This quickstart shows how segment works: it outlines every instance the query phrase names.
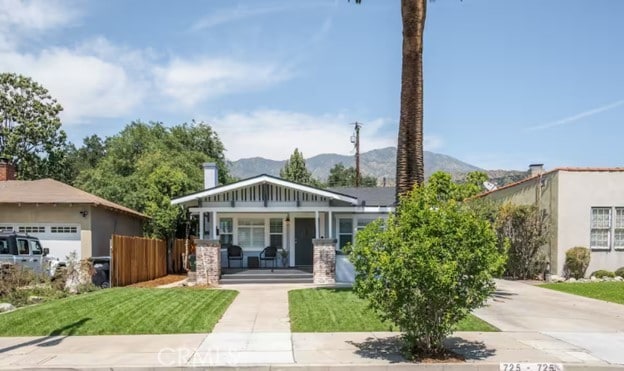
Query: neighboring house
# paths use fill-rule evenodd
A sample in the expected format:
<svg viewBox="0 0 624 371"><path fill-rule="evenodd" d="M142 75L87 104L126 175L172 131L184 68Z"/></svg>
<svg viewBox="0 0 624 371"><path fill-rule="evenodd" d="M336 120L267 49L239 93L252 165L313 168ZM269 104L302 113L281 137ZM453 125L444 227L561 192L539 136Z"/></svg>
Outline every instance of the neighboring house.
<svg viewBox="0 0 624 371"><path fill-rule="evenodd" d="M69 253L75 251L79 259L110 254L110 239L113 234L133 236L142 236L143 223L148 217L138 212L52 179L45 179L30 181L15 181L15 171L12 166L0 160L0 230L9 230L38 237L44 247L49 248L51 255L64 261Z"/></svg>
<svg viewBox="0 0 624 371"><path fill-rule="evenodd" d="M198 233L200 239L219 239L223 245L229 244L238 245L243 248L245 256L257 256L267 245L275 246L289 252L289 266L312 266L313 249L312 240L316 238L333 238L337 240L337 247L341 248L353 241L356 231L377 218L386 218L389 212L394 210L394 188L344 188L322 189L296 183L268 175L261 175L226 185L217 186L217 169L215 163L204 164L205 190L172 200L172 204L184 205L199 222ZM222 266L227 266L227 261L223 250ZM242 264L247 265L246 257Z"/></svg>
<svg viewBox="0 0 624 371"><path fill-rule="evenodd" d="M599 269L615 270L624 265L624 168L558 168L544 173L542 164L531 165L531 173L528 178L491 191L479 196L492 200L522 205L536 204L549 215L551 234L547 252L550 257L552 274L562 274L565 260L565 252L576 245L591 248L591 261L587 274Z"/></svg>

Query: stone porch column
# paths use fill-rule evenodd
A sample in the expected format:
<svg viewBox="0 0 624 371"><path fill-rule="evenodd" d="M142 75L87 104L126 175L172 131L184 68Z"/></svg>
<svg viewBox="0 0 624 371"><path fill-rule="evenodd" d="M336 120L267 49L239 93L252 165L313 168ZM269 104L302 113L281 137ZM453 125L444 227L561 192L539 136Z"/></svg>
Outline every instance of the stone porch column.
<svg viewBox="0 0 624 371"><path fill-rule="evenodd" d="M332 239L313 239L313 282L316 284L334 284L336 281L336 240Z"/></svg>
<svg viewBox="0 0 624 371"><path fill-rule="evenodd" d="M197 285L218 285L219 283L221 272L221 252L220 250L221 246L219 240L203 240L199 239L195 241L196 245L196 263Z"/></svg>

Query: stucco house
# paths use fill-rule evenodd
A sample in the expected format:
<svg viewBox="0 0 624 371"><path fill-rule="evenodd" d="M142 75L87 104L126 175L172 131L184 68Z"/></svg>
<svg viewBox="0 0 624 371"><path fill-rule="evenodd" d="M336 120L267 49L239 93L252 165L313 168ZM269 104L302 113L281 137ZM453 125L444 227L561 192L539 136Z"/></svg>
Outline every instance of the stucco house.
<svg viewBox="0 0 624 371"><path fill-rule="evenodd" d="M5 161L0 161L0 231L13 231L39 237L43 246L49 248L51 255L64 261L69 253L75 251L78 259L85 259L94 256L110 255L110 239L113 234L133 236L142 236L143 224L148 217L138 212L52 179L45 179L30 181L15 180L15 169Z"/></svg>
<svg viewBox="0 0 624 371"><path fill-rule="evenodd" d="M389 212L394 211L394 188L342 188L322 189L300 184L264 174L227 185L217 185L217 166L213 163L205 163L204 168L204 190L172 200L172 204L184 206L198 221L198 237L203 240L220 240L222 245L231 244L241 246L244 252L245 257L256 256L267 246L274 246L289 252L287 266L294 267L312 267L313 251L312 240L316 238L325 238L336 239L338 250L351 241L358 230L377 218L386 218ZM222 265L227 266L227 259L225 249L222 253ZM242 262L243 267L248 266L246 257Z"/></svg>
<svg viewBox="0 0 624 371"><path fill-rule="evenodd" d="M548 214L551 232L550 242L546 248L551 262L551 274L563 274L566 250L576 246L583 246L591 249L591 261L587 274L599 269L604 269L612 271L624 266L624 168L558 168L545 172L541 164L530 165L530 177L488 192L480 196L487 199L521 205L536 204Z"/></svg>

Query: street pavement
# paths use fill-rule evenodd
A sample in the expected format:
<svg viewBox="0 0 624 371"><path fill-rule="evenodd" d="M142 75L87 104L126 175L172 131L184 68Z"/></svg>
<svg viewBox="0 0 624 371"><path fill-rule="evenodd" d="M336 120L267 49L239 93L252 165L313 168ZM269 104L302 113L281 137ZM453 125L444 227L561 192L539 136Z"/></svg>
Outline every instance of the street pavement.
<svg viewBox="0 0 624 371"><path fill-rule="evenodd" d="M398 333L291 333L288 315L288 290L314 286L308 285L251 285L227 286L241 292L211 334L43 337L26 337L0 338L0 369L64 368L83 369L107 369L179 367L255 367L260 370L289 368L323 370L338 368L394 369L420 367L429 370L455 369L498 370L500 362L548 362L565 364L566 369L591 370L624 369L624 361L618 353L624 353L621 317L624 306L576 297L516 282L499 281L497 295L487 308L480 309L477 314L504 331L495 333L457 332L447 340L447 347L465 357L467 362L436 364L411 364L401 357Z"/></svg>

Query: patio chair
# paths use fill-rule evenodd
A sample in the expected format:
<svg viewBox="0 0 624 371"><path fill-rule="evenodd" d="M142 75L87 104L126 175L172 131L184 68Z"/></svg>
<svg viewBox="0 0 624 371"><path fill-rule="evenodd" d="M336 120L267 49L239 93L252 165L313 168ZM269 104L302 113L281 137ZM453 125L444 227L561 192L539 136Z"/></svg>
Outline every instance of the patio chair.
<svg viewBox="0 0 624 371"><path fill-rule="evenodd" d="M259 258L260 261L272 261L273 263L272 267L271 268L271 272L273 272L275 267L276 267L277 251L277 247L273 246L268 246L260 253ZM265 262L265 266L266 268L266 264Z"/></svg>
<svg viewBox="0 0 624 371"><path fill-rule="evenodd" d="M240 261L240 266L242 269L243 265L243 251L241 247L236 245L229 245L228 247L227 245L227 250L228 270L230 267L230 261L232 260L236 260Z"/></svg>

